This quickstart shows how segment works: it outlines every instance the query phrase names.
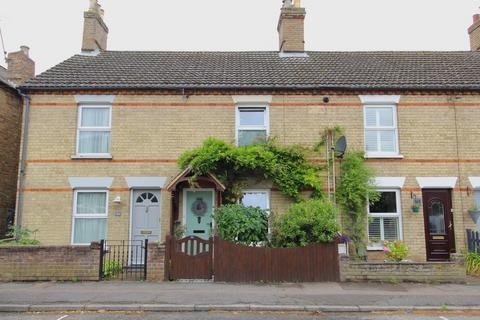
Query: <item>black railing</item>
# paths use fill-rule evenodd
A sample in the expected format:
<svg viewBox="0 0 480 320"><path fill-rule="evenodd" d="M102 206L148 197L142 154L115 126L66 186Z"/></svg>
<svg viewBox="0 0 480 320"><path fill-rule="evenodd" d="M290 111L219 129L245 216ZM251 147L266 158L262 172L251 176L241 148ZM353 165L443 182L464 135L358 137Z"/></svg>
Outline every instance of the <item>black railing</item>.
<svg viewBox="0 0 480 320"><path fill-rule="evenodd" d="M467 239L468 251L471 252L479 253L480 255L480 241L479 232L471 230L472 229L467 229Z"/></svg>
<svg viewBox="0 0 480 320"><path fill-rule="evenodd" d="M143 240L116 240L101 240L100 245L100 280L146 280L147 274L148 239Z"/></svg>

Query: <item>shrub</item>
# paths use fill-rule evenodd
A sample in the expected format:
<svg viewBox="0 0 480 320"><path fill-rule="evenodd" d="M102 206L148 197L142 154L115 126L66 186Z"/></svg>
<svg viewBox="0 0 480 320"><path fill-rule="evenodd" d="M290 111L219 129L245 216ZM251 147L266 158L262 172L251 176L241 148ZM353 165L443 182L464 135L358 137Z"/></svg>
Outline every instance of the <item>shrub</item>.
<svg viewBox="0 0 480 320"><path fill-rule="evenodd" d="M466 264L467 272L469 275L473 275L480 276L480 254L472 252L471 252L466 255Z"/></svg>
<svg viewBox="0 0 480 320"><path fill-rule="evenodd" d="M122 263L118 261L110 260L106 260L104 263L104 276L106 279L110 279L115 277L117 275L123 271Z"/></svg>
<svg viewBox="0 0 480 320"><path fill-rule="evenodd" d="M21 228L17 226L10 226L7 235L7 237L12 238L13 238L13 240L9 239L4 240L0 240L0 245L11 246L26 245L24 246L33 245L39 245L40 243L38 240L34 239L30 239L30 238L33 232L34 235L36 231L32 231L27 228Z"/></svg>
<svg viewBox="0 0 480 320"><path fill-rule="evenodd" d="M216 209L214 214L214 218L216 225L216 231L221 238L225 240L247 245L255 245L262 241L266 241L268 237L268 214L266 211L259 208L247 207L237 204L231 204L229 205L224 205Z"/></svg>
<svg viewBox="0 0 480 320"><path fill-rule="evenodd" d="M401 241L386 241L384 244L384 251L385 255L388 260L396 262L400 262L405 259L408 255L409 250L405 243Z"/></svg>
<svg viewBox="0 0 480 320"><path fill-rule="evenodd" d="M337 210L333 204L329 201L324 199L311 199L307 201L291 205L286 213L278 217L274 223L273 232L273 241L276 246L283 247L291 247L306 246L313 243L327 243L335 240L339 229L339 225L336 220Z"/></svg>

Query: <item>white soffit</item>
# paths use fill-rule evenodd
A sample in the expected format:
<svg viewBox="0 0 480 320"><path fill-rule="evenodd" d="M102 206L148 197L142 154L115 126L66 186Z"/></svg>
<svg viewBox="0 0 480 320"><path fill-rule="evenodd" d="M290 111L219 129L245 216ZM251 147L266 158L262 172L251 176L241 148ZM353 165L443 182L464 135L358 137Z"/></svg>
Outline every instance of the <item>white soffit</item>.
<svg viewBox="0 0 480 320"><path fill-rule="evenodd" d="M405 183L406 177L378 177L374 178L374 183L377 188L396 188L401 189Z"/></svg>
<svg viewBox="0 0 480 320"><path fill-rule="evenodd" d="M165 177L125 177L127 184L130 189L135 188L158 188L160 189L164 187L167 180L167 178Z"/></svg>
<svg viewBox="0 0 480 320"><path fill-rule="evenodd" d="M361 102L364 104L369 104L367 105L376 104L398 104L400 100L400 96L398 95L360 95Z"/></svg>
<svg viewBox="0 0 480 320"><path fill-rule="evenodd" d="M471 184L474 189L480 189L480 177L469 177L469 180Z"/></svg>
<svg viewBox="0 0 480 320"><path fill-rule="evenodd" d="M272 100L272 96L270 95L265 95L259 96L249 95L247 96L232 96L233 100L235 104L257 104L261 103L266 104L270 104Z"/></svg>
<svg viewBox="0 0 480 320"><path fill-rule="evenodd" d="M112 104L116 96L112 95L75 95L75 99L78 104L95 104L99 103L106 104Z"/></svg>
<svg viewBox="0 0 480 320"><path fill-rule="evenodd" d="M419 185L422 189L427 188L449 188L453 189L455 186L458 178L456 177L417 177L416 179Z"/></svg>
<svg viewBox="0 0 480 320"><path fill-rule="evenodd" d="M111 177L69 177L69 182L71 186L72 189L91 188L109 189L111 186L113 182L113 178Z"/></svg>

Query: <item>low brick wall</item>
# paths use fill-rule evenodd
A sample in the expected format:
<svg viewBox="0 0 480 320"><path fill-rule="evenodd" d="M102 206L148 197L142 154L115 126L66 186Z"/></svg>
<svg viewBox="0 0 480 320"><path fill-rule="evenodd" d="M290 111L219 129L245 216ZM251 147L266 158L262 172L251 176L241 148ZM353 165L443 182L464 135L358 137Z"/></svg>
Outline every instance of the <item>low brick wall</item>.
<svg viewBox="0 0 480 320"><path fill-rule="evenodd" d="M28 246L6 247L0 247L0 281L99 281L99 244L94 243L90 246L75 247L73 246Z"/></svg>
<svg viewBox="0 0 480 320"><path fill-rule="evenodd" d="M158 282L161 281L165 281L165 245L161 244L148 244L147 268L147 281L154 281Z"/></svg>
<svg viewBox="0 0 480 320"><path fill-rule="evenodd" d="M392 283L401 282L440 283L466 283L466 270L464 261L461 259L449 262L423 262L419 263L413 262L404 262L400 263L386 262L366 262L352 261L347 257L342 257L340 265L341 281L349 281L354 282L367 281L388 282Z"/></svg>

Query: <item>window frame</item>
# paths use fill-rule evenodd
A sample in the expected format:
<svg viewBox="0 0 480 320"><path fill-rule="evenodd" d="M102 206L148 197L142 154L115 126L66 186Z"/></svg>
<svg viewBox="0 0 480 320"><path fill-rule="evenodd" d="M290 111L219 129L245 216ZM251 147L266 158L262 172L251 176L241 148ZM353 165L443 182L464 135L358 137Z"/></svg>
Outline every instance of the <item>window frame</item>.
<svg viewBox="0 0 480 320"><path fill-rule="evenodd" d="M76 142L75 157L84 158L111 158L111 145L112 138L111 134L112 130L112 104L90 103L92 104L79 104L77 114L77 133ZM79 153L80 141L80 132L109 132L109 148L108 152L104 153ZM109 109L109 125L106 127L82 127L82 115L83 109L89 109L87 108L102 109Z"/></svg>
<svg viewBox="0 0 480 320"><path fill-rule="evenodd" d="M266 130L266 139L268 140L270 133L270 122L269 109L269 105L264 103L237 103L235 111L235 142L236 146L239 146L239 130L248 131L255 131ZM264 109L264 125L240 125L240 119L241 109Z"/></svg>
<svg viewBox="0 0 480 320"><path fill-rule="evenodd" d="M270 216L271 210L271 198L270 200L271 194L271 190L269 189L242 189L242 200L245 193L264 193L266 196L267 209L265 209L268 213ZM244 205L243 204L240 199L240 204Z"/></svg>
<svg viewBox="0 0 480 320"><path fill-rule="evenodd" d="M400 153L399 146L398 118L397 111L397 104L391 103L365 103L363 107L364 137L364 146L365 154L367 158L381 158L398 157L402 157ZM377 132L382 131L391 131L394 130L394 142L395 150L394 152L374 151L368 151L367 144L367 131L373 131ZM393 122L392 126L380 126L379 124L375 126L367 126L367 109L371 109L384 108L388 108L392 109ZM379 147L379 139L377 134L377 147Z"/></svg>
<svg viewBox="0 0 480 320"><path fill-rule="evenodd" d="M397 240L403 241L402 215L401 200L401 190L396 188L377 188L376 191L379 192L395 192L396 196L396 205L397 209L395 213L370 213L370 205L371 204L367 203L367 219L374 218L398 218L398 234L399 236ZM376 251L383 250L383 245L375 244L371 243L370 241L369 226L369 222L367 222L367 235L368 239L367 250L370 251ZM384 225L381 221L380 227L381 239L383 234L384 239ZM386 240L380 239L381 243Z"/></svg>
<svg viewBox="0 0 480 320"><path fill-rule="evenodd" d="M83 246L90 245L90 243L74 243L75 235L75 222L77 218L82 219L106 219L107 221L105 235L107 238L108 230L108 222L109 200L109 190L103 189L77 189L79 190L74 190L73 205L72 223L71 232L71 245L78 246ZM77 202L79 193L103 193L106 195L105 208L105 213L99 214L77 214L77 207L78 203Z"/></svg>

